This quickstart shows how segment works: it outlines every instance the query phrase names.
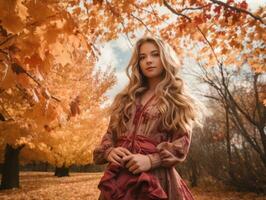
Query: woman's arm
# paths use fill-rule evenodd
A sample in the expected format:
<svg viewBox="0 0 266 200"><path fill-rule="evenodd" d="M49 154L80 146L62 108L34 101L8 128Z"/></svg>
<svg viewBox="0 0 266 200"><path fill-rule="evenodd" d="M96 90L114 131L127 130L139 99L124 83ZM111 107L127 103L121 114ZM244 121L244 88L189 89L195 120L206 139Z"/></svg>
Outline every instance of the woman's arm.
<svg viewBox="0 0 266 200"><path fill-rule="evenodd" d="M104 164L108 162L107 159L107 157L110 152L114 147L114 142L113 131L112 133L110 126L110 122L107 131L103 137L102 138L100 145L99 145L94 149L93 154L93 160L95 164Z"/></svg>
<svg viewBox="0 0 266 200"><path fill-rule="evenodd" d="M122 162L122 159L124 156L131 155L131 151L130 153L129 150L123 147L115 147L114 142L115 144L116 137L114 137L114 132L111 128L111 122L110 120L109 125L107 131L103 137L101 142L100 145L95 148L93 152L93 160L95 164L104 164L108 162L111 162L121 166ZM113 118L109 119L112 120L112 119Z"/></svg>
<svg viewBox="0 0 266 200"><path fill-rule="evenodd" d="M171 139L167 142L163 142L158 145L157 148L159 151L159 153L150 154L148 155L150 159L151 163L151 167L152 169L160 166L169 167L175 166L176 164L185 160L188 153L191 141L191 133L181 133L177 131L173 133Z"/></svg>
<svg viewBox="0 0 266 200"><path fill-rule="evenodd" d="M187 133L182 134L178 132L177 132L173 134L172 135L171 139L167 142L163 142L158 145L157 148L160 152L146 155L138 154L134 154L127 156L125 156L122 160L126 163L125 167L129 169L133 174L135 174L153 169L160 166L166 167L170 167L174 166L178 163L184 161L188 153L189 148L191 139L191 134L187 134Z"/></svg>

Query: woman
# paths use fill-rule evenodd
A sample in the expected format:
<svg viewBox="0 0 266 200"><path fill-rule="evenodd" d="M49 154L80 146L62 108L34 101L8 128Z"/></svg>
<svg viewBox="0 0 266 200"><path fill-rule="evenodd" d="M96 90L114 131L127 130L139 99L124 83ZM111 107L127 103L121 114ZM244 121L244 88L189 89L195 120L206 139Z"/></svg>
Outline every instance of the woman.
<svg viewBox="0 0 266 200"><path fill-rule="evenodd" d="M138 199L143 200L148 199L189 200L194 199L184 182L174 168L176 164L185 160L191 141L192 127L194 122L198 122L197 114L196 103L189 95L185 93L182 79L178 75L179 67L171 50L162 40L154 37L143 37L137 41L131 59L127 68L127 74L129 78L129 84L122 92L117 95L111 107L111 117L108 129L102 140L101 144L93 152L95 164L102 164L109 162L106 170L98 186L101 191L99 199L113 200L120 199L130 200L131 199Z"/></svg>

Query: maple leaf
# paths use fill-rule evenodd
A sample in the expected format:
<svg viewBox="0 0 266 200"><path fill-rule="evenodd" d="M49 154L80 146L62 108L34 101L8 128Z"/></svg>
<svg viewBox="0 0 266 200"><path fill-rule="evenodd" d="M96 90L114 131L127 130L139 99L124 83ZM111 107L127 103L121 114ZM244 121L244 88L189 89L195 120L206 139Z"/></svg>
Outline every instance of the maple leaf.
<svg viewBox="0 0 266 200"><path fill-rule="evenodd" d="M240 4L240 8L245 9L245 11L248 7L248 5L246 1L242 1Z"/></svg>
<svg viewBox="0 0 266 200"><path fill-rule="evenodd" d="M222 6L217 6L214 8L214 12L218 14L219 15L220 15Z"/></svg>
<svg viewBox="0 0 266 200"><path fill-rule="evenodd" d="M194 19L196 24L198 25L203 23L204 22L202 18L203 17L197 16L195 16Z"/></svg>

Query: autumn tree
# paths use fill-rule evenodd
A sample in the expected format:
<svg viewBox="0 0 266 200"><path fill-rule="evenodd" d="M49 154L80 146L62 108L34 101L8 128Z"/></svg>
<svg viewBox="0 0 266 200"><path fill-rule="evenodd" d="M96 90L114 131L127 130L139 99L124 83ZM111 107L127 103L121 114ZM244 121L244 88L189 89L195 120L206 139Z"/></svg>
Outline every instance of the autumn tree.
<svg viewBox="0 0 266 200"><path fill-rule="evenodd" d="M78 115L83 112L79 98L83 103L89 100L89 92L82 96L83 91L88 85L84 84L83 80L93 81L92 70L99 52L97 44L117 38L121 33L126 35L129 41L136 36L134 32L138 29L144 29L152 34L160 36L170 44L178 54L181 62L187 55L210 66L231 63L247 62L257 74L265 71L265 36L265 7L259 9L253 13L248 9L248 4L244 1L238 2L231 0L224 2L213 0L173 1L159 0L137 1L133 0L127 1L105 1L101 0L85 1L80 0L66 1L49 0L45 2L41 0L20 0L8 1L0 0L1 39L0 46L1 73L0 98L2 107L0 112L5 120L1 122L1 130L12 130L8 136L14 149L21 149L32 140L43 132L57 131L60 127L65 125L72 120L73 115ZM102 81L110 81L108 85L113 83L112 78L103 78ZM17 138L22 138L25 134L31 136L18 142ZM77 84L69 83L75 78ZM52 148L48 143L48 148Z"/></svg>
<svg viewBox="0 0 266 200"><path fill-rule="evenodd" d="M6 146L2 180L2 188L19 187L18 175L19 171L18 162L20 151L24 148L37 149L41 146L38 142L46 135L44 142L49 147L48 139L51 132L58 132L74 120L78 124L87 118L88 128L92 125L94 119L88 116L92 114L100 116L100 106L107 98L103 95L114 82L113 71L102 72L94 70L93 66L97 60L97 50L92 42L97 38L92 32L93 27L85 32L81 32L83 24L75 17L75 11L71 10L71 4L51 1L48 5L41 1L14 1L10 2L0 1L0 7L2 11L0 15L1 23L1 55L1 75L0 96L2 121L0 128L2 137ZM79 140L85 140L89 143L95 138L80 133ZM59 140L72 141L69 133L62 136ZM101 130L105 119L101 116L98 122L103 124L96 127ZM61 165L57 161L52 164ZM89 144L85 144L89 148ZM78 118L83 113L82 117Z"/></svg>
<svg viewBox="0 0 266 200"><path fill-rule="evenodd" d="M265 134L263 128L266 122L266 108L263 104L263 99L262 97L265 93L264 89L265 81L260 74L249 71L246 69L238 70L238 72L231 69L227 69L221 64L217 70L211 69L207 70L202 66L200 65L203 72L201 79L203 81L213 88L218 96L219 97L214 97L211 95L206 94L206 97L213 98L222 104L225 110L227 122L227 129L229 129L229 116L232 122L245 139L258 154L266 167L265 154L266 150L265 139ZM255 133L251 135L249 126L255 128ZM245 98L243 94L249 94L249 98ZM238 79L233 75L237 73L239 74ZM237 80L240 81L238 84ZM241 80L242 84L240 86Z"/></svg>
<svg viewBox="0 0 266 200"><path fill-rule="evenodd" d="M188 160L188 165L193 164L193 160L196 160L195 164L200 173L196 172L192 170L192 174L196 174L196 180L204 177L204 175L210 175L221 181L231 184L240 188L255 191L263 191L265 187L265 176L260 175L265 174L264 133L260 131L260 127L264 127L266 111L263 101L265 93L265 77L254 72L247 66L240 68L226 68L222 66L207 69L203 66L199 64L201 72L195 71L193 75L209 87L209 92L201 91L201 95L208 98L208 113L212 115L207 117L203 130L199 130L195 131L194 138L192 145L191 156Z"/></svg>
<svg viewBox="0 0 266 200"><path fill-rule="evenodd" d="M260 8L254 12L249 10L249 6L245 0L241 1L229 0L226 2L215 0L205 1L207 0L198 0L188 1L190 0L174 1L159 0L137 1L132 0L127 2L113 1L93 1L93 5L97 9L95 23L99 16L104 22L107 31L103 33L103 39L115 39L120 32L125 33L130 40L136 36L133 30L141 28L152 34L160 36L171 44L179 56L181 60L186 56L192 57L198 60L205 60L211 66L220 62L229 63L240 63L245 61L249 63L253 70L258 72L265 71L265 66L262 65L265 63L265 57L260 55L265 55L265 6ZM191 50L196 46L198 47L197 52ZM101 34L101 28L99 25L97 28ZM106 18L100 17L103 13ZM227 55L225 59L222 55Z"/></svg>
<svg viewBox="0 0 266 200"><path fill-rule="evenodd" d="M68 171L68 168L73 165L85 165L92 162L92 151L94 147L95 143L99 142L104 130L108 129L107 128L108 119L103 109L97 111L97 107L93 106L90 110L83 112L74 119L70 121L65 125L52 131L47 134L43 134L37 138L32 142L35 146L35 149L24 148L21 152L21 159L25 158L27 160L46 162L56 167L56 176L63 176L62 171ZM64 174L68 176L68 173Z"/></svg>

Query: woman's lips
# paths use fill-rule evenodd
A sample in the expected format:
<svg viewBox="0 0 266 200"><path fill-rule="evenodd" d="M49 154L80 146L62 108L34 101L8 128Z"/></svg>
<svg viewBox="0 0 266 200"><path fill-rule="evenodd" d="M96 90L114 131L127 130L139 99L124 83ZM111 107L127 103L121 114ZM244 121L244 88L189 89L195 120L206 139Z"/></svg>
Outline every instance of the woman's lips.
<svg viewBox="0 0 266 200"><path fill-rule="evenodd" d="M150 71L156 68L157 67L149 67L145 70Z"/></svg>

